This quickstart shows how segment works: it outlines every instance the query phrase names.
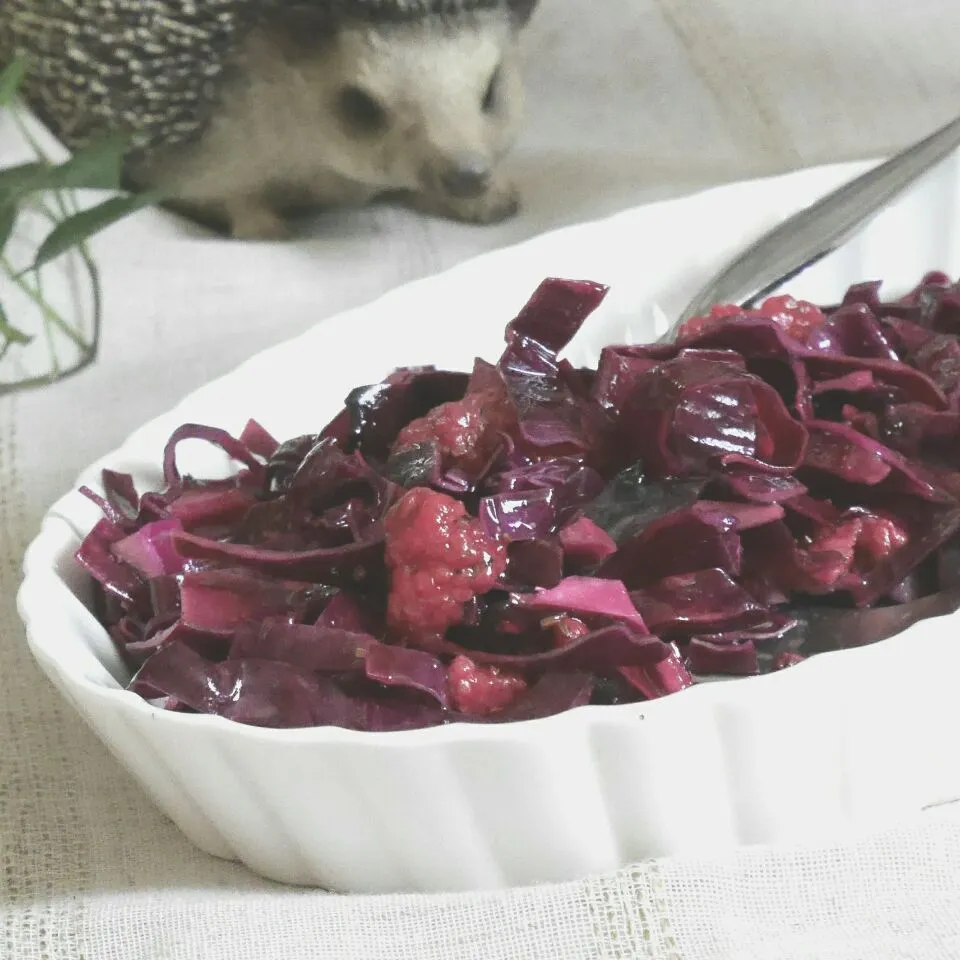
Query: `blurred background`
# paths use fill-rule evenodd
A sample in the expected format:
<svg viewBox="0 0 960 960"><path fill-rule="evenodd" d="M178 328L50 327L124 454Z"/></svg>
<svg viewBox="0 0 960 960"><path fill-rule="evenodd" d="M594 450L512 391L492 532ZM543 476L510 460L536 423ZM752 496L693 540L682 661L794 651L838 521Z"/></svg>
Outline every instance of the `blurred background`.
<svg viewBox="0 0 960 960"><path fill-rule="evenodd" d="M540 225L593 215L718 182L780 172L806 165L872 157L892 152L960 112L960 70L957 65L956 38L960 32L960 5L946 0L799 0L606 0L590 9L582 0L543 0L528 33L529 116L518 157L527 189L528 217Z"/></svg>

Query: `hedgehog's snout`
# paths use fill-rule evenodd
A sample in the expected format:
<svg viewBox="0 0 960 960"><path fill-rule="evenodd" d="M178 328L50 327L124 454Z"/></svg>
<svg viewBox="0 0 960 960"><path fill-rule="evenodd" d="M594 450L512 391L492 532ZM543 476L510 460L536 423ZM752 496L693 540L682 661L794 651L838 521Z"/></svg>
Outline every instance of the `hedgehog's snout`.
<svg viewBox="0 0 960 960"><path fill-rule="evenodd" d="M421 167L420 180L425 190L459 200L475 199L483 195L490 187L494 177L494 161L490 156L480 151L473 150L450 154L445 152L433 157Z"/></svg>
<svg viewBox="0 0 960 960"><path fill-rule="evenodd" d="M469 199L479 197L489 188L492 177L492 171L489 161L480 154L464 154L453 159L440 173L438 179L443 190L452 197L459 199Z"/></svg>

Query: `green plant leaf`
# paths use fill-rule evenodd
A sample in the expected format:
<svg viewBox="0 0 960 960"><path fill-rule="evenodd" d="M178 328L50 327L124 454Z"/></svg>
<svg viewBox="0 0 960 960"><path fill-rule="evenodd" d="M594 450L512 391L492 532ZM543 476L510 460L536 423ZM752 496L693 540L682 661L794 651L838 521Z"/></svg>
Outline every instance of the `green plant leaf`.
<svg viewBox="0 0 960 960"><path fill-rule="evenodd" d="M124 140L118 138L112 138L93 144L57 166L37 161L26 163L0 170L0 204L19 200L30 194L61 189L94 189L117 190L121 188L122 163L126 149Z"/></svg>
<svg viewBox="0 0 960 960"><path fill-rule="evenodd" d="M30 269L36 270L68 250L84 242L99 232L136 211L155 202L159 195L151 192L140 194L114 197L65 219L54 227L40 246Z"/></svg>
<svg viewBox="0 0 960 960"><path fill-rule="evenodd" d="M0 106L7 106L12 103L28 70L28 66L25 60L17 59L0 72Z"/></svg>
<svg viewBox="0 0 960 960"><path fill-rule="evenodd" d="M117 190L121 188L123 159L128 148L126 139L118 137L110 137L98 141L77 152L68 160L56 166L48 168L46 177L37 189L41 190L90 188L94 189Z"/></svg>
<svg viewBox="0 0 960 960"><path fill-rule="evenodd" d="M13 203L4 203L0 200L0 253L2 253L11 234L19 212L18 208Z"/></svg>
<svg viewBox="0 0 960 960"><path fill-rule="evenodd" d="M0 203L7 204L14 203L26 195L41 189L50 169L48 165L40 162L30 162L0 170Z"/></svg>
<svg viewBox="0 0 960 960"><path fill-rule="evenodd" d="M30 343L34 337L32 337L10 323L1 304L0 306L0 335L4 338L6 342L24 345Z"/></svg>

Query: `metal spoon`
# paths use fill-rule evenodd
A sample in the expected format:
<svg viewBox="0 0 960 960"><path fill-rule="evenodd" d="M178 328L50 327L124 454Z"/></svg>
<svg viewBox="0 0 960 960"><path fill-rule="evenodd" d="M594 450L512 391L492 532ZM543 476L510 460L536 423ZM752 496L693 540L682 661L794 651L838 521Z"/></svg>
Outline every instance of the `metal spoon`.
<svg viewBox="0 0 960 960"><path fill-rule="evenodd" d="M738 303L747 308L801 273L843 244L925 173L937 165L960 145L960 120L960 116L925 138L812 204L767 233L740 254L709 281L678 316L661 340L669 340L678 326L691 317L704 314L716 303Z"/></svg>

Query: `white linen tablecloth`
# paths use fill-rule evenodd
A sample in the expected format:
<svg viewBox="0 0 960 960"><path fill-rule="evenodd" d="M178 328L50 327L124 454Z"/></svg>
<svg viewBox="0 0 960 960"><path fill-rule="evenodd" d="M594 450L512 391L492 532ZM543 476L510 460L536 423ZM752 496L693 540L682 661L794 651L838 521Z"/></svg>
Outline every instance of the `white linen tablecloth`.
<svg viewBox="0 0 960 960"><path fill-rule="evenodd" d="M514 161L527 201L520 218L496 228L476 228L430 220L387 207L331 216L301 241L281 246L239 245L204 237L168 216L150 212L103 235L95 245L106 285L106 324L99 362L82 375L46 389L0 399L0 960L528 960L649 957L676 960L929 960L960 957L960 818L948 810L844 847L746 851L728 858L659 861L575 884L476 896L352 898L285 889L262 882L243 868L199 854L159 813L59 698L28 658L14 604L22 554L48 504L68 488L79 469L187 392L259 350L402 282L444 268L468 256L557 226L720 182L893 151L960 110L960 4L949 0L625 0L545 0L529 34L529 115ZM11 125L0 122L0 166L15 158L19 147ZM952 732L938 731L946 749L954 749Z"/></svg>

